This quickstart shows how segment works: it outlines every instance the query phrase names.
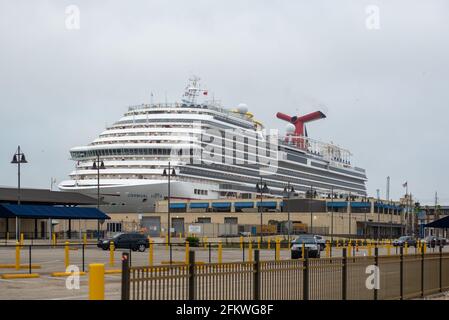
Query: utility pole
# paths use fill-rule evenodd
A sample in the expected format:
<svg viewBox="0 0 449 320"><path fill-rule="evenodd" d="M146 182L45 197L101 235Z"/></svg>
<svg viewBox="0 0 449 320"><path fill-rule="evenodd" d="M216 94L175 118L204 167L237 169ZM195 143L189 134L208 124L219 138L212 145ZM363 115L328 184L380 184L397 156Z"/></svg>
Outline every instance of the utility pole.
<svg viewBox="0 0 449 320"><path fill-rule="evenodd" d="M391 177L387 176L386 194L386 200L389 201L390 201L390 178Z"/></svg>
<svg viewBox="0 0 449 320"><path fill-rule="evenodd" d="M376 189L377 193L377 203L378 201L377 210L377 220L378 224L377 231L377 239L380 239L380 207L380 189ZM382 206L383 208L383 205Z"/></svg>
<svg viewBox="0 0 449 320"><path fill-rule="evenodd" d="M435 194L435 198L434 215L434 221L439 219L439 211L437 207L438 203L438 195L436 190ZM439 229L437 228L436 232L436 236L439 237L440 235Z"/></svg>

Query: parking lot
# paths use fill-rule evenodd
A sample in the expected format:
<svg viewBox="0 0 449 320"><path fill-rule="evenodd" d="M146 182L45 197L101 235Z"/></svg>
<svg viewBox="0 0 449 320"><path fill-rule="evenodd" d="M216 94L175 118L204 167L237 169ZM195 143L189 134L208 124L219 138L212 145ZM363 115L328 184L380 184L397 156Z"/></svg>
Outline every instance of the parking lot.
<svg viewBox="0 0 449 320"><path fill-rule="evenodd" d="M80 289L70 290L66 288L66 277L53 277L52 272L65 272L65 250L63 245L55 248L46 245L44 246L33 246L31 252L32 264L41 268L32 269L32 273L38 273L41 277L30 279L0 279L0 299L88 299L88 275L80 276ZM88 272L88 264L99 263L105 264L105 270L121 270L121 258L122 252L130 252L126 250L118 249L113 252L114 262L111 266L110 261L110 251L105 251L92 244L86 246L84 252L84 269ZM120 299L121 274L105 274L105 299ZM222 247L222 262L233 262L248 261L248 247L243 250L238 247L234 248ZM208 263L209 261L213 263L218 262L218 247L214 245L210 247L189 248L195 251L196 261ZM165 244L155 244L153 254L153 265L166 264L170 261L170 251ZM17 270L13 268L0 268L0 274L28 273L29 253L28 245L25 245L20 252L20 261L23 269ZM83 268L83 251L81 245L72 245L69 251L69 264L77 266L82 272ZM15 246L2 246L0 250L0 265L15 265ZM131 252L131 265L136 266L149 265L149 249L144 252ZM181 263L186 259L184 246L173 245L171 250L172 262ZM275 248L273 244L270 249L260 249L260 260L275 260ZM379 255L395 254L399 254L399 249L391 247L389 251L385 245L379 248ZM364 247L355 248L351 250L353 255L360 256L369 255L369 249ZM280 252L280 260L290 259L290 249L282 248ZM331 256L336 257L342 256L342 247L333 247ZM408 248L408 254L416 253L416 247ZM426 252L432 252L439 249L428 248ZM326 251L321 251L321 256L326 257ZM444 252L449 252L449 246L445 246ZM253 255L256 248L257 244L253 249ZM374 254L373 247L370 254Z"/></svg>

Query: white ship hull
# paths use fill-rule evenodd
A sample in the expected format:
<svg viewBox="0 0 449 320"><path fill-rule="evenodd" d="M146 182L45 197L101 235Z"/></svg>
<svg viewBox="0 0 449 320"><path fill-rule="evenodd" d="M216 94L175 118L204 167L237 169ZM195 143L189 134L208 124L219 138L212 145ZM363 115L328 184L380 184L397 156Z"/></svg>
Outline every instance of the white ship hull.
<svg viewBox="0 0 449 320"><path fill-rule="evenodd" d="M168 186L167 181L159 180L155 181L137 181L133 182L129 181L126 185L122 183L114 184L110 181L101 182L100 198L105 204L101 204L101 210L108 213L143 213L154 212L156 202L168 198ZM194 193L195 188L205 189L205 185L201 183L196 183L177 181L171 181L171 199L218 199L218 193L213 189L218 190L218 185L208 185L208 195L199 195ZM84 186L79 180L75 185L75 181L63 181L58 187L63 191L78 192L92 197L97 198L97 186ZM103 186L103 184L112 184L108 186Z"/></svg>

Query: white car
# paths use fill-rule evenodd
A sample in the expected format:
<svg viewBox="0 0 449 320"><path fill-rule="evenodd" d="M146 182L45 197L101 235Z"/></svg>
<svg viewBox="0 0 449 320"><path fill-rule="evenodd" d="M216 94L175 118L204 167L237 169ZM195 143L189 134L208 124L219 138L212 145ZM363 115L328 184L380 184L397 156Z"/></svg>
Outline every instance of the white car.
<svg viewBox="0 0 449 320"><path fill-rule="evenodd" d="M320 246L320 250L323 251L325 249L326 245L326 241L323 236L318 235L314 235L314 237L317 242Z"/></svg>
<svg viewBox="0 0 449 320"><path fill-rule="evenodd" d="M291 258L294 259L302 258L302 251L303 245L305 250L307 250L308 254L308 257L319 258L321 249L320 248L320 244L318 244L314 236L308 235L310 236L301 236L292 241L291 252Z"/></svg>

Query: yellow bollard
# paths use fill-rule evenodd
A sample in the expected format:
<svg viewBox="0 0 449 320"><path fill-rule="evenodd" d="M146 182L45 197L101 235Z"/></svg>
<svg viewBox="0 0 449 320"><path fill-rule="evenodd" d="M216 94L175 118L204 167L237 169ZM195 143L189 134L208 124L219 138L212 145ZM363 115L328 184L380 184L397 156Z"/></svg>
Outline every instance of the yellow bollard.
<svg viewBox="0 0 449 320"><path fill-rule="evenodd" d="M154 248L153 247L153 240L150 239L149 246L149 265L152 266L153 266L153 252Z"/></svg>
<svg viewBox="0 0 449 320"><path fill-rule="evenodd" d="M203 237L203 241L204 249L207 249L208 239L207 237Z"/></svg>
<svg viewBox="0 0 449 320"><path fill-rule="evenodd" d="M303 242L301 250L301 256L303 260L305 257L305 245Z"/></svg>
<svg viewBox="0 0 449 320"><path fill-rule="evenodd" d="M24 244L24 235L22 232L20 235L20 245L23 246Z"/></svg>
<svg viewBox="0 0 449 320"><path fill-rule="evenodd" d="M326 257L328 257L329 259L330 255L330 245L329 241L326 241L326 250L325 248L326 252Z"/></svg>
<svg viewBox="0 0 449 320"><path fill-rule="evenodd" d="M352 247L350 242L348 242L347 249L347 257L351 257L352 255Z"/></svg>
<svg viewBox="0 0 449 320"><path fill-rule="evenodd" d="M244 239L243 236L240 236L240 249L243 249L243 243Z"/></svg>
<svg viewBox="0 0 449 320"><path fill-rule="evenodd" d="M182 239L182 233L179 233L179 239Z"/></svg>
<svg viewBox="0 0 449 320"><path fill-rule="evenodd" d="M52 235L52 241L54 248L56 245L56 235L54 232Z"/></svg>
<svg viewBox="0 0 449 320"><path fill-rule="evenodd" d="M271 240L272 239L268 238L267 247L268 250L272 249L271 248Z"/></svg>
<svg viewBox="0 0 449 320"><path fill-rule="evenodd" d="M426 254L427 247L426 243L423 243L422 251L423 250L422 252L425 254Z"/></svg>
<svg viewBox="0 0 449 320"><path fill-rule="evenodd" d="M21 247L20 246L20 242L16 242L16 246L15 250L16 248L15 265L15 269L18 270L20 269L20 251Z"/></svg>
<svg viewBox="0 0 449 320"><path fill-rule="evenodd" d="M188 265L189 263L189 243L187 240L185 243L185 264Z"/></svg>
<svg viewBox="0 0 449 320"><path fill-rule="evenodd" d="M104 277L105 269L104 264L89 264L89 300L104 300L104 290L105 292Z"/></svg>
<svg viewBox="0 0 449 320"><path fill-rule="evenodd" d="M408 244L409 243L405 242L404 247L404 254L406 254L407 256L408 252Z"/></svg>
<svg viewBox="0 0 449 320"><path fill-rule="evenodd" d="M110 243L110 260L109 262L110 266L114 266L114 252L115 248L114 243L112 240Z"/></svg>
<svg viewBox="0 0 449 320"><path fill-rule="evenodd" d="M261 242L260 238L258 238L257 241L257 246L260 251Z"/></svg>
<svg viewBox="0 0 449 320"><path fill-rule="evenodd" d="M87 245L87 235L85 232L83 235L83 241L84 245Z"/></svg>
<svg viewBox="0 0 449 320"><path fill-rule="evenodd" d="M252 242L250 241L248 245L248 261L251 262L253 261L252 252Z"/></svg>
<svg viewBox="0 0 449 320"><path fill-rule="evenodd" d="M276 251L275 260L278 261L280 260L280 252L281 248L280 243L280 239L277 238L276 241Z"/></svg>
<svg viewBox="0 0 449 320"><path fill-rule="evenodd" d="M168 235L165 235L165 245L167 251L169 248L168 239Z"/></svg>
<svg viewBox="0 0 449 320"><path fill-rule="evenodd" d="M222 262L222 243L223 242L219 241L218 246L218 263L221 264Z"/></svg>
<svg viewBox="0 0 449 320"><path fill-rule="evenodd" d="M69 258L69 242L65 242L65 260L64 258L65 265L66 270L67 268L68 267L70 263Z"/></svg>

